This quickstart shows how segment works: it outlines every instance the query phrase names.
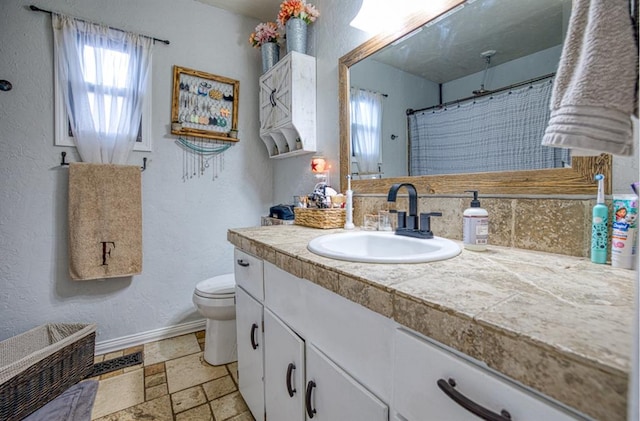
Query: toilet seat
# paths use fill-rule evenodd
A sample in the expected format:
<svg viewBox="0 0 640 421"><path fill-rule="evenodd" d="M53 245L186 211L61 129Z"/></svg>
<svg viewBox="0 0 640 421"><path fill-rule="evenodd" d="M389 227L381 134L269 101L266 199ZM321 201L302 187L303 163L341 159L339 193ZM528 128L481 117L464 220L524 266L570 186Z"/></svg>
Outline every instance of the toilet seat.
<svg viewBox="0 0 640 421"><path fill-rule="evenodd" d="M234 273L217 276L207 279L200 282L196 285L194 293L199 296L205 298L210 298L221 299L234 297L236 284Z"/></svg>

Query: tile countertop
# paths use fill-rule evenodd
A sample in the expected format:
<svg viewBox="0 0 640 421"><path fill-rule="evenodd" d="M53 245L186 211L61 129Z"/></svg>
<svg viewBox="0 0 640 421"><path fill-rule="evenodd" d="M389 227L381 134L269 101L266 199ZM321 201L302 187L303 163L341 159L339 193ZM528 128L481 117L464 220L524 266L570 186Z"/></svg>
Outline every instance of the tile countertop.
<svg viewBox="0 0 640 421"><path fill-rule="evenodd" d="M492 368L597 419L610 421L626 419L627 386L630 363L636 272L591 263L589 259L494 246L483 252L463 251L458 257L444 261L420 264L375 264L346 262L322 257L307 251L306 244L314 237L344 230L322 230L290 225L232 229L228 230L228 240L237 247L270 262L294 275L311 281L344 297L485 363Z"/></svg>

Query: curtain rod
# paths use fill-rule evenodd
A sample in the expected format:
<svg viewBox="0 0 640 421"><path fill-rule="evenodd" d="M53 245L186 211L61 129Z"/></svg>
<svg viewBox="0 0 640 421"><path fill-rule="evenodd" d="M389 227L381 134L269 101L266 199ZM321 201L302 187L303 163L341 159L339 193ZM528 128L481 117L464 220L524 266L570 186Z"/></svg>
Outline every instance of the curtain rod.
<svg viewBox="0 0 640 421"><path fill-rule="evenodd" d="M416 110L412 109L407 109L406 112L407 115L412 115L419 112L446 107L450 105L473 99L474 99L489 95L508 90L533 83L555 76L555 72L551 73L514 84L502 87L494 90L490 90L482 94L474 95L464 98L446 102L446 103L436 105Z"/></svg>
<svg viewBox="0 0 640 421"><path fill-rule="evenodd" d="M380 92L354 86L351 87L360 90L366 91L372 93L380 95L386 98L387 96L388 98L388 94L382 93Z"/></svg>
<svg viewBox="0 0 640 421"><path fill-rule="evenodd" d="M155 42L157 41L165 44L167 45L171 44L169 40L164 40L149 36L140 34L140 36L151 39ZM30 5L29 8L33 11L37 11L47 13L51 15L53 12L48 10L42 9L34 5ZM108 28L114 30L122 32L129 32L124 30L117 28L109 26L108 27ZM75 18L76 20L87 23L92 23L85 20L77 18Z"/></svg>

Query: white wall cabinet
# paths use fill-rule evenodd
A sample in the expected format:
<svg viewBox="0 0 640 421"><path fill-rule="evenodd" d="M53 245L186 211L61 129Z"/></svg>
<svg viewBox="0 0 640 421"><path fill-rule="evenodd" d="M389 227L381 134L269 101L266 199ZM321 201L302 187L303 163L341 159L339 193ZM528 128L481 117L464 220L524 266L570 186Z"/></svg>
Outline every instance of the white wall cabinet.
<svg viewBox="0 0 640 421"><path fill-rule="evenodd" d="M316 77L315 58L298 52L289 53L265 74L260 77L259 84L260 91L259 98L260 136L267 148L269 156L273 158L282 158L316 151Z"/></svg>

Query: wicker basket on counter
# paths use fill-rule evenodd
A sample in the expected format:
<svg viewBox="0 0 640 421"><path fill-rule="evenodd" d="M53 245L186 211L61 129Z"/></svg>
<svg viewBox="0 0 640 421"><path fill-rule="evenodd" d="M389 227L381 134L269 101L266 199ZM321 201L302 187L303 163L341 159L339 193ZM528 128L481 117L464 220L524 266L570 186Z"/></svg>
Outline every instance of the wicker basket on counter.
<svg viewBox="0 0 640 421"><path fill-rule="evenodd" d="M312 208L294 208L295 220L295 224L315 228L327 229L334 228L343 228L345 223L346 213L344 208L328 208L324 209Z"/></svg>
<svg viewBox="0 0 640 421"><path fill-rule="evenodd" d="M0 420L6 421L21 420L58 396L67 389L91 374L93 369L96 324L46 324L0 342Z"/></svg>

